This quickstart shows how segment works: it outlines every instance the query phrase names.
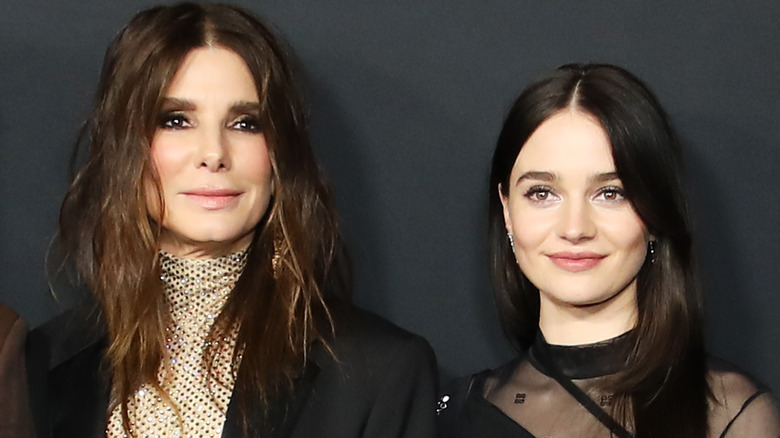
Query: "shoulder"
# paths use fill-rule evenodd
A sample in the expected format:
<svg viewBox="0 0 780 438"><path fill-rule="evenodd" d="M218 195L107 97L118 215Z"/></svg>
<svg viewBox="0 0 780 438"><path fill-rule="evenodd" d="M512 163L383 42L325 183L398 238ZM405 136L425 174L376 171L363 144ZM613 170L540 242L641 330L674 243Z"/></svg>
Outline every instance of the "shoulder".
<svg viewBox="0 0 780 438"><path fill-rule="evenodd" d="M503 382L510 378L514 375L520 365L524 362L524 356L520 356L492 369L486 369L479 372L454 379L443 385L441 402L448 400L456 404L464 400L468 396L472 394L483 394L487 386L496 382ZM440 410L445 410L449 408L440 406Z"/></svg>
<svg viewBox="0 0 780 438"><path fill-rule="evenodd" d="M431 437L435 435L434 407L437 382L437 369L435 357L429 344L421 337L409 332L374 314L357 308L344 307L332 310L335 332L329 343L330 351L319 346L312 350L311 359L318 369L312 381L312 389L309 401L296 427L297 436L323 436L323 430L327 431L324 436L417 437ZM340 419L336 428L332 422L333 418Z"/></svg>
<svg viewBox="0 0 780 438"><path fill-rule="evenodd" d="M458 418L458 413L464 408L466 400L473 392L480 393L485 379L492 371L487 369L480 372L450 380L442 385L442 389L437 403L436 410L439 416L440 422L448 422L454 419Z"/></svg>
<svg viewBox="0 0 780 438"><path fill-rule="evenodd" d="M11 309L4 305L0 304L0 436L6 436L25 437L32 436L32 422L29 410L24 355L26 332L26 326L21 318Z"/></svg>
<svg viewBox="0 0 780 438"><path fill-rule="evenodd" d="M87 418L100 418L107 404L108 384L101 367L105 345L105 331L100 321L99 313L92 304L84 304L68 310L30 331L27 343L27 368L30 385L30 397L37 431L49 431L53 427L66 427L70 430L81 430L88 425L105 427L97 421L88 421Z"/></svg>
<svg viewBox="0 0 780 438"><path fill-rule="evenodd" d="M444 384L437 405L438 424L440 437L481 436L484 432L475 422L480 416L471 411L475 408L479 408L486 388L494 379L502 380L513 374L518 367L522 359L517 358L494 369L486 369L480 372L458 378Z"/></svg>
<svg viewBox="0 0 780 438"><path fill-rule="evenodd" d="M383 391L401 391L415 385L420 385L430 388L430 408L432 413L438 372L435 356L431 347L425 339L401 328L383 318L372 313L352 306L341 306L332 310L334 325L334 335L329 342L329 349L318 347L312 350L311 358L320 370L318 381L322 384L334 384L334 390L351 392L362 397L370 398Z"/></svg>
<svg viewBox="0 0 780 438"><path fill-rule="evenodd" d="M470 395L474 393L478 394L482 394L485 388L486 382L495 378L505 376L512 374L518 365L518 359L515 359L493 369L485 369L479 372L454 379L446 383L442 387L442 395L440 402L439 411L449 410L448 402L453 405L460 405Z"/></svg>
<svg viewBox="0 0 780 438"><path fill-rule="evenodd" d="M711 436L720 437L761 437L768 436L777 437L780 433L780 419L775 401L769 389L758 381L731 363L717 358L708 358L708 381L711 392L710 407L710 424Z"/></svg>
<svg viewBox="0 0 780 438"><path fill-rule="evenodd" d="M30 331L28 345L28 357L32 356L35 361L44 363L39 364L50 371L65 365L76 357L94 350L96 346L102 345L106 332L101 320L100 313L95 303L88 300L73 308L69 309Z"/></svg>
<svg viewBox="0 0 780 438"><path fill-rule="evenodd" d="M412 333L375 314L353 306L341 306L334 309L333 313L334 325L334 336L331 343L335 354L337 358L349 358L362 362L391 362L414 360L435 365L435 357L432 349L427 341L420 336Z"/></svg>
<svg viewBox="0 0 780 438"><path fill-rule="evenodd" d="M4 355L12 351L18 352L23 350L24 340L26 336L26 326L21 318L10 308L0 303L0 350Z"/></svg>

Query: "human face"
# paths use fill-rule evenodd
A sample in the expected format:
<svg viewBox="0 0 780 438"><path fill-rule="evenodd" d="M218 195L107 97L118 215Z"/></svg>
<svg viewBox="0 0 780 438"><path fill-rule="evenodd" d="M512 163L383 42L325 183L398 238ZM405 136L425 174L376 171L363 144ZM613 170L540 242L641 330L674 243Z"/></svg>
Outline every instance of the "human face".
<svg viewBox="0 0 780 438"><path fill-rule="evenodd" d="M538 127L523 146L511 171L507 196L501 195L507 232L514 236L515 257L522 272L540 291L540 324L552 314L582 317L584 309L603 315L617 312L624 322L629 321L636 312L636 277L646 257L646 243L649 237L646 227L624 195L622 183L617 175L608 137L596 119L574 109L565 109L550 117Z"/></svg>
<svg viewBox="0 0 780 438"><path fill-rule="evenodd" d="M198 258L225 255L248 247L257 225L267 210L272 192L271 167L266 140L259 127L260 107L258 93L249 69L241 57L230 50L218 46L194 49L184 59L167 90L151 145L151 157L160 179L165 210L162 220L161 249L177 256ZM147 203L152 217L160 222L159 197L153 184L147 183Z"/></svg>

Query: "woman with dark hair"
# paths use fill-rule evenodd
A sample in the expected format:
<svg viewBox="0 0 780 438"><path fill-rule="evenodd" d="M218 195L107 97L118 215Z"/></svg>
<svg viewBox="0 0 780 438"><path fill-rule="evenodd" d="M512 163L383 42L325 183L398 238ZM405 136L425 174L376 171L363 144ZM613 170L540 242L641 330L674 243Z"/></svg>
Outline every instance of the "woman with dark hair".
<svg viewBox="0 0 780 438"><path fill-rule="evenodd" d="M134 16L107 50L96 101L81 138L89 147L86 160L75 175L61 209L59 243L66 262L73 265L92 294L88 304L45 325L36 336L43 349L46 397L35 405L43 407L36 421L39 437L253 436L264 437L428 437L434 434L434 416L429 408L435 397L435 358L426 342L377 317L350 306L344 292L343 249L330 190L315 161L307 131L307 118L283 43L257 18L236 6L184 4L151 8Z"/></svg>
<svg viewBox="0 0 780 438"><path fill-rule="evenodd" d="M514 347L525 354L505 365L459 381L438 403L443 436L452 437L725 437L779 437L780 423L770 393L732 368L705 356L701 300L694 275L689 220L680 180L682 153L667 116L648 86L630 73L614 65L565 65L526 88L508 113L493 156L489 200L490 263L496 301L503 329Z"/></svg>

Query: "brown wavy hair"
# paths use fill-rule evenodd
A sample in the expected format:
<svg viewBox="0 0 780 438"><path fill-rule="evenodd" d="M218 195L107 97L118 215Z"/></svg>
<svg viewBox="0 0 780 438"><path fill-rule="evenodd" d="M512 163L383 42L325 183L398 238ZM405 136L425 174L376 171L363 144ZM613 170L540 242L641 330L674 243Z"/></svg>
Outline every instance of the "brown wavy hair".
<svg viewBox="0 0 780 438"><path fill-rule="evenodd" d="M260 19L235 6L184 3L147 9L133 17L108 47L94 106L77 143L88 147L85 162L75 174L61 208L58 239L67 262L73 263L97 301L109 334L106 361L112 384L112 402L108 412L120 404L126 430L128 422L126 401L142 383L156 384L164 349L164 329L171 319L160 280L159 245L160 227L149 215L143 181L152 181L160 190L160 181L150 159L150 146L164 95L181 62L194 48L219 45L236 53L248 64L261 102L261 127L267 142L273 173L272 203L258 225L249 249L247 265L213 327L210 337L216 339L237 331L237 348L242 357L235 353L232 366L237 377L233 395L241 405L246 433L248 411L267 408L270 401L286 392L302 370L312 343L321 342L327 347L334 329L328 305L339 286L345 286L342 260L343 250L330 188L317 166L308 135L306 113L285 44ZM217 351L204 352L206 363L212 364Z"/></svg>
<svg viewBox="0 0 780 438"><path fill-rule="evenodd" d="M506 118L493 156L489 196L489 228L490 266L500 321L509 340L519 351L529 348L537 335L539 318L539 292L518 267L508 240L498 186L508 196L508 179L520 150L534 131L552 115L566 108L574 107L596 118L610 140L612 156L628 200L656 240L654 260L646 259L638 274L637 283L638 322L632 333L633 349L624 368L614 377L603 382L600 389L616 393L615 414L637 437L704 438L707 432L707 397L710 393L707 385L703 333L702 302L694 271L689 215L681 184L682 162L680 144L669 119L656 97L645 83L625 69L607 64L573 64L560 67L527 87L516 100Z"/></svg>

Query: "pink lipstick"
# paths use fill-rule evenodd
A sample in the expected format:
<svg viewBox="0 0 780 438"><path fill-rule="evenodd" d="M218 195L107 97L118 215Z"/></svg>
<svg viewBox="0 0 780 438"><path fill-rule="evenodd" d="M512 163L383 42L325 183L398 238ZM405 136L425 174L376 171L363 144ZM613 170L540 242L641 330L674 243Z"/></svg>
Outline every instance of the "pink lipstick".
<svg viewBox="0 0 780 438"><path fill-rule="evenodd" d="M181 193L189 200L204 209L209 210L219 210L230 206L235 202L242 193L240 191L229 189L201 188Z"/></svg>
<svg viewBox="0 0 780 438"><path fill-rule="evenodd" d="M592 252L559 252L557 253L549 254L548 257L559 267L570 272L582 272L594 268L607 256Z"/></svg>

